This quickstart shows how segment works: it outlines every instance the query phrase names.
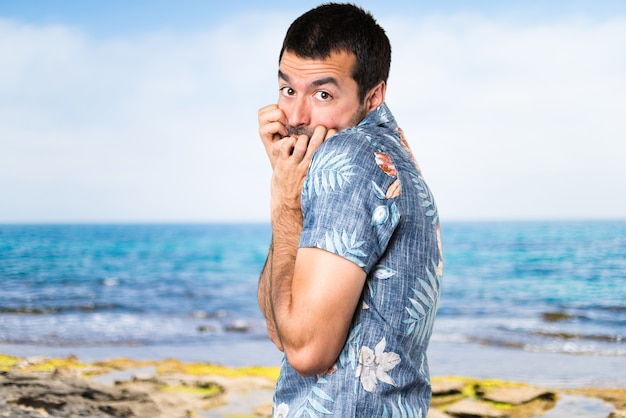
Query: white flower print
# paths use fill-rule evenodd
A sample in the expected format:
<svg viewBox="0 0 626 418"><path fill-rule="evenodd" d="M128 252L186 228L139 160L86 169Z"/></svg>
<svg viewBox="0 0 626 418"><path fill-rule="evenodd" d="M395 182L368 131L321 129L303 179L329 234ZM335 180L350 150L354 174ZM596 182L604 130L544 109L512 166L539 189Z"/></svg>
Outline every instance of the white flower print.
<svg viewBox="0 0 626 418"><path fill-rule="evenodd" d="M274 414L274 418L286 418L289 412L289 406L285 403L281 403L281 404L276 407L275 406Z"/></svg>
<svg viewBox="0 0 626 418"><path fill-rule="evenodd" d="M356 370L356 377L360 377L361 382L365 390L372 393L375 391L378 380L397 387L395 382L386 372L392 370L401 360L399 354L392 352L384 352L386 345L386 340L384 337L375 347L374 351L365 346L361 347L359 355L359 364Z"/></svg>

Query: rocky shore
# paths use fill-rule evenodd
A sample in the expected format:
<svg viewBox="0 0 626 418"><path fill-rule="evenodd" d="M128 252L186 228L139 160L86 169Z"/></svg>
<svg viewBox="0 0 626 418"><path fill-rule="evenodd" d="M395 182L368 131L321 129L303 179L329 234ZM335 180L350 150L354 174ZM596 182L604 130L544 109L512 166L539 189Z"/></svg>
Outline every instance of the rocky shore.
<svg viewBox="0 0 626 418"><path fill-rule="evenodd" d="M271 413L271 397L278 369L271 367L231 368L203 363L186 363L175 360L149 361L114 360L87 364L72 356L58 359L36 358L23 358L0 355L0 417L23 418L60 417L129 418L250 417L269 417ZM456 377L433 377L433 400L429 418L464 418L468 417L519 418L546 416L573 417L626 418L626 388L606 389L548 389L514 382Z"/></svg>

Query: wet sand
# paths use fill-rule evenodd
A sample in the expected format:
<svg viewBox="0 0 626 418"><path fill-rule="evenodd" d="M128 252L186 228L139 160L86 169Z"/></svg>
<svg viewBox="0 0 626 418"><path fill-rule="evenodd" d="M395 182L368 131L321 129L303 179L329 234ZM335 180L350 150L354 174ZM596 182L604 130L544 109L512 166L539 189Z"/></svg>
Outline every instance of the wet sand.
<svg viewBox="0 0 626 418"><path fill-rule="evenodd" d="M625 356L574 355L558 353L529 352L514 348L480 345L476 344L432 342L428 351L431 376L448 376L453 375L480 378L492 378L524 382L541 386L563 388L600 387L626 387ZM173 358L186 362L208 362L235 367L248 366L280 366L281 354L268 340L238 338L230 340L206 342L202 344L135 346L103 346L85 347L18 345L0 344L0 353L25 357L66 357L73 354L86 362L91 362L117 358L127 358L137 360L158 360Z"/></svg>

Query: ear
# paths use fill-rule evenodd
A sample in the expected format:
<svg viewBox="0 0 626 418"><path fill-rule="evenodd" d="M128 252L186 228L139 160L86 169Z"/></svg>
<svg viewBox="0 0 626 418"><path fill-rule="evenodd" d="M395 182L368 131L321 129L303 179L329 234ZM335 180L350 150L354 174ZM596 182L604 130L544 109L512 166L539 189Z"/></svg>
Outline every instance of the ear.
<svg viewBox="0 0 626 418"><path fill-rule="evenodd" d="M385 99L386 91L386 85L385 81L380 81L376 86L371 89L365 98L365 103L367 111L369 112L375 109L384 103Z"/></svg>

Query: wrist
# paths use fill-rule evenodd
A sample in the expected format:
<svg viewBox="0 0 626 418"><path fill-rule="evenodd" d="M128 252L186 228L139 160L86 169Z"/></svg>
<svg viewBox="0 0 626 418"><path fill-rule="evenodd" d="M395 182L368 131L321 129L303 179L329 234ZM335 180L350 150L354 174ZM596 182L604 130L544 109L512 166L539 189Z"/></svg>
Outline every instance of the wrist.
<svg viewBox="0 0 626 418"><path fill-rule="evenodd" d="M290 219L302 219L302 213L299 199L297 200L290 200L288 201L282 200L278 202L271 202L271 215L272 219L282 219L286 217Z"/></svg>

